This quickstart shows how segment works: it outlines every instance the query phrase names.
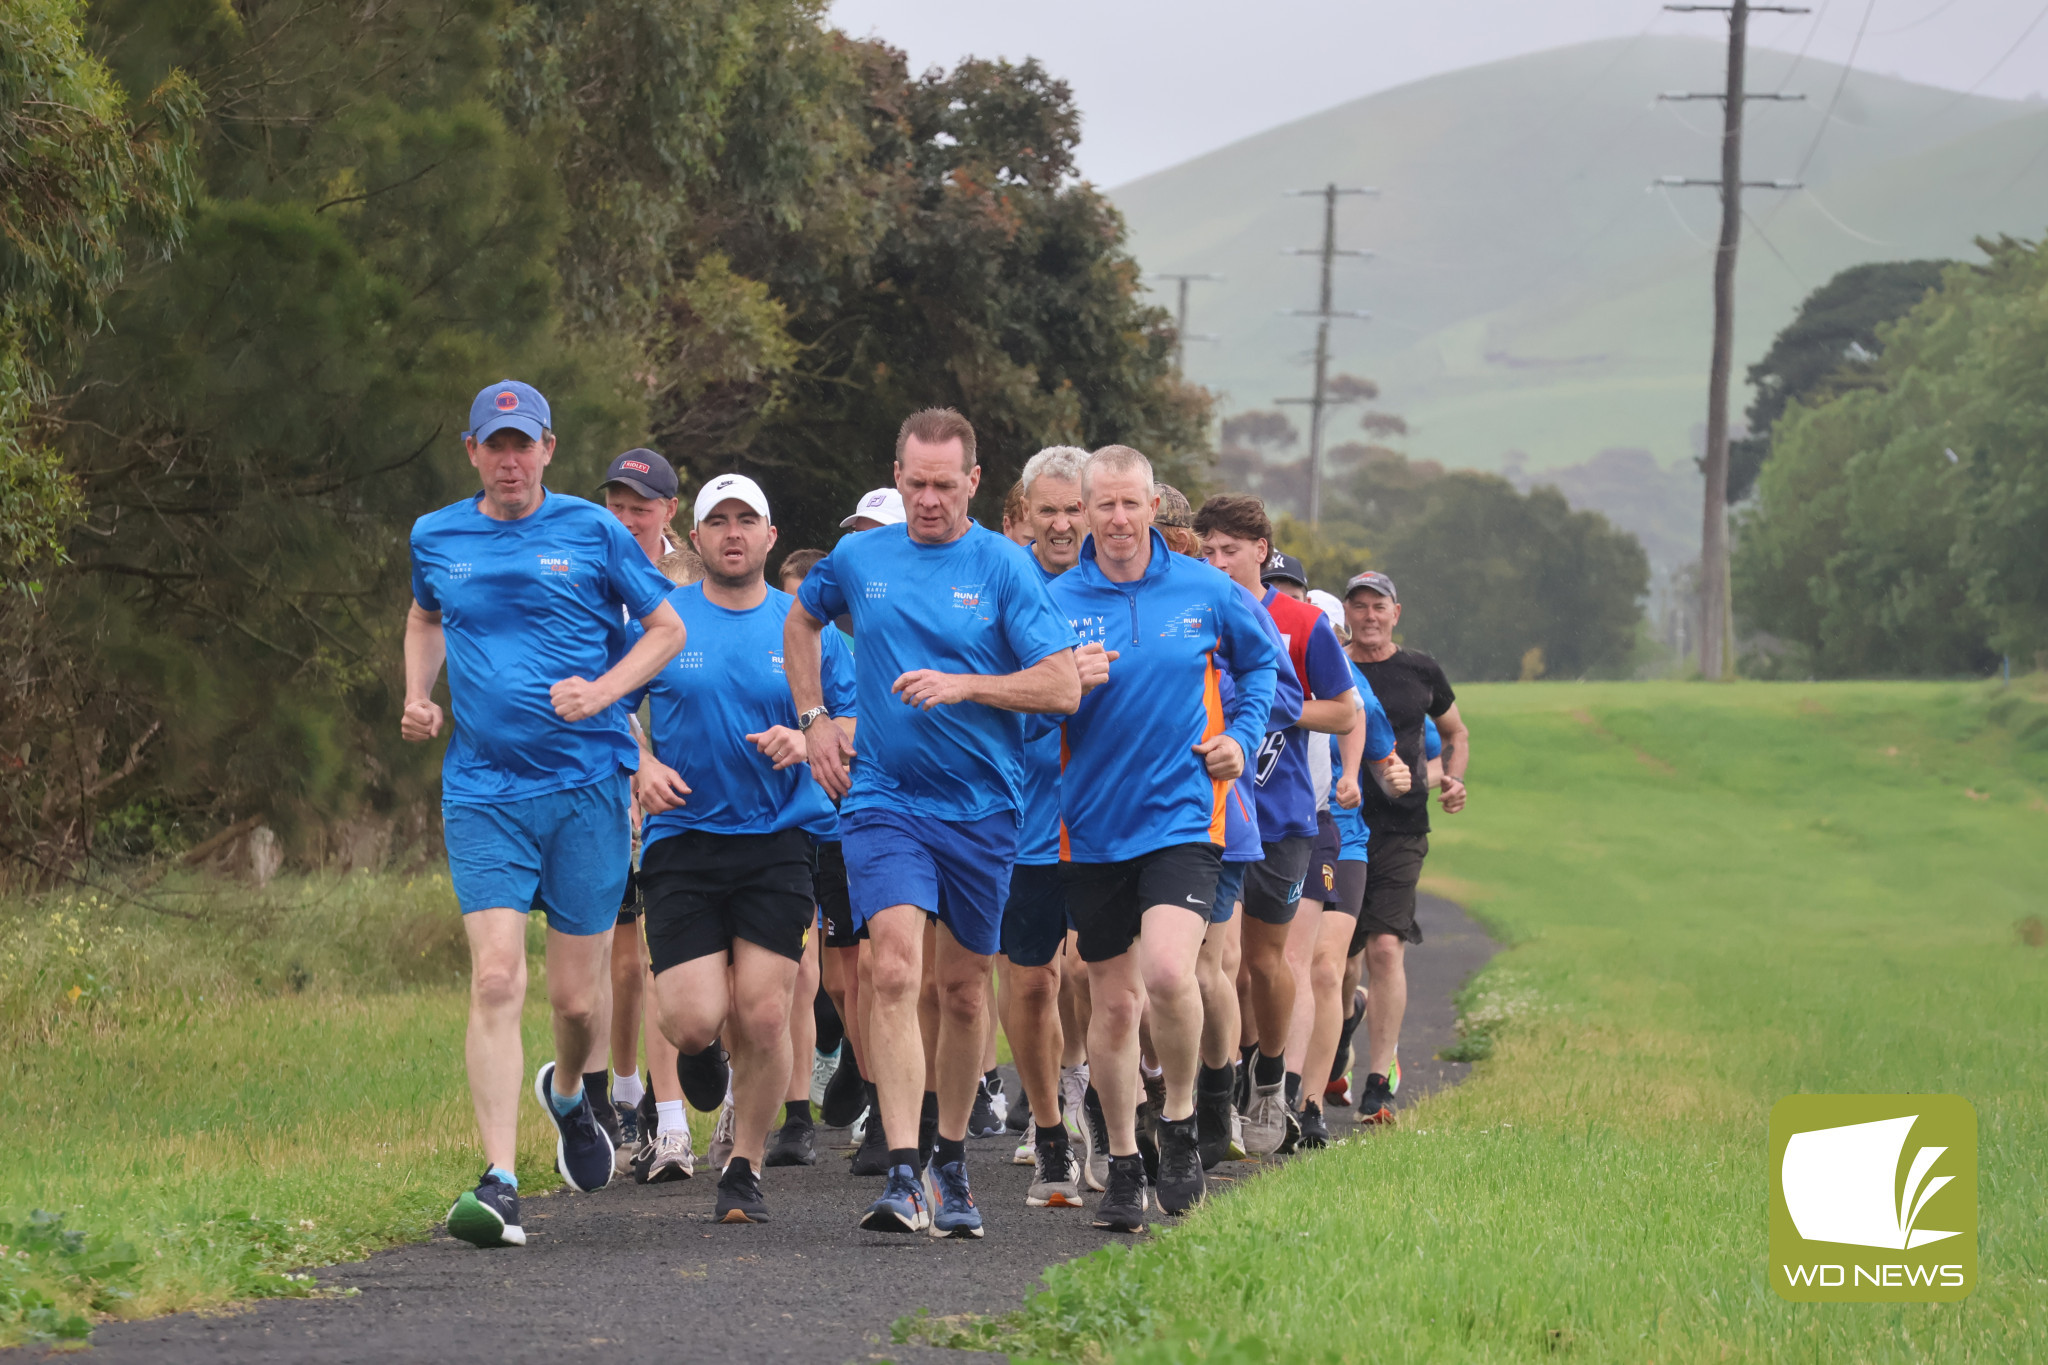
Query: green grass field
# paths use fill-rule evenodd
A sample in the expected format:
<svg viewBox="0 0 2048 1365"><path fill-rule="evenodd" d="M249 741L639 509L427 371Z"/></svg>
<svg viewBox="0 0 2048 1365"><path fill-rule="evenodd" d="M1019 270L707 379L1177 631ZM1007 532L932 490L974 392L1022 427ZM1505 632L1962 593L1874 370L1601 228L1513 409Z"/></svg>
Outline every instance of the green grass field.
<svg viewBox="0 0 2048 1365"><path fill-rule="evenodd" d="M1399 1128L1285 1165L1132 1250L1112 1249L1048 1273L1049 1290L1008 1323L925 1328L931 1340L998 1341L1019 1354L1120 1362L1382 1360L2015 1360L2048 1358L2048 957L2048 689L1999 695L1980 685L1538 685L1471 687L1460 702L1475 735L1472 806L1432 840L1437 888L1476 909L1510 945L1467 994L1495 1046L1465 1086L1407 1111ZM1790 1305L1766 1284L1766 1115L1778 1097L1797 1092L1957 1092L1975 1104L1981 1127L1981 1283L1968 1301L1931 1305Z"/></svg>

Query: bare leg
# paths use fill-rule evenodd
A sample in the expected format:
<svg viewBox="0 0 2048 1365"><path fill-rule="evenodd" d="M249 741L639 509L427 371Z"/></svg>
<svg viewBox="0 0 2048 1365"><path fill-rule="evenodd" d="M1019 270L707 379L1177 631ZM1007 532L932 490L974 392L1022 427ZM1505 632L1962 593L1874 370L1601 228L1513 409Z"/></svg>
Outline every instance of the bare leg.
<svg viewBox="0 0 2048 1365"><path fill-rule="evenodd" d="M926 1069L923 1086L928 1090L936 1090L937 1061L936 1054L941 1025L941 1012L936 943L937 923L927 918L924 923L922 968L918 1013Z"/></svg>
<svg viewBox="0 0 2048 1365"><path fill-rule="evenodd" d="M949 1140L964 1140L980 1077L983 1044L988 1040L988 993L991 976L992 956L973 953L959 943L945 925L937 925L935 972L940 1012L935 1048L935 1071L939 1105L938 1135Z"/></svg>
<svg viewBox="0 0 2048 1365"><path fill-rule="evenodd" d="M1274 1058L1283 1056L1294 1007L1294 983L1285 954L1290 925L1274 925L1245 916L1243 931L1244 958L1250 981L1249 1004L1254 1035L1262 1055Z"/></svg>
<svg viewBox="0 0 2048 1365"><path fill-rule="evenodd" d="M998 1055L997 1035L999 1022L998 1016L996 987L992 979L985 997L986 1005L984 1009L982 1022L983 1044L980 1055L980 1074L985 1074L997 1067Z"/></svg>
<svg viewBox="0 0 2048 1365"><path fill-rule="evenodd" d="M1087 1040L1090 1012L1089 980L1086 965L1080 960L1076 932L1069 931L1061 958L1062 968L1060 1003L1060 1016L1064 1041L1060 1062L1062 1067L1077 1066L1087 1061Z"/></svg>
<svg viewBox="0 0 2048 1365"><path fill-rule="evenodd" d="M757 1172L762 1168L766 1136L791 1082L792 1002L800 972L799 963L748 941L733 941L735 991L725 1032L732 1057L732 1083L734 1106L734 1158L746 1158ZM810 1001L806 997L801 1014L810 1023ZM808 1092L808 1066L804 1086Z"/></svg>
<svg viewBox="0 0 2048 1365"><path fill-rule="evenodd" d="M1302 1067L1311 1032L1315 1024L1317 1003L1311 987L1311 966L1325 913L1323 902L1304 899L1290 928L1285 949L1285 961L1293 982L1294 1004L1290 1019L1285 1055L1288 1070L1305 1076Z"/></svg>
<svg viewBox="0 0 2048 1365"><path fill-rule="evenodd" d="M617 926L612 936L610 963L611 998L609 1039L611 1068L615 1074L632 1074L638 1071L640 1037L646 969L641 950L640 927L638 919Z"/></svg>
<svg viewBox="0 0 2048 1365"><path fill-rule="evenodd" d="M600 1000L608 993L610 932L584 936L567 935L550 928L547 932L547 985L556 1044L554 1094L567 1095L582 1084L583 1069L595 1060L592 1070L603 1065L603 1048L609 1025L608 1009L600 1011Z"/></svg>
<svg viewBox="0 0 2048 1365"><path fill-rule="evenodd" d="M654 1094L657 1102L681 1102L684 1098L677 1072L678 1053L676 1047L663 1032L659 1022L659 1010L651 968L642 960L640 968L642 976L642 1013L645 1020L645 1049L649 1074L647 1084Z"/></svg>
<svg viewBox="0 0 2048 1365"><path fill-rule="evenodd" d="M926 1072L924 1037L919 1018L924 956L924 912L913 905L898 905L882 910L867 921L870 936L863 954L863 1001L868 1011L866 1038L870 1045L866 1073L877 1089L885 1138L892 1150L917 1149L919 1115Z"/></svg>
<svg viewBox="0 0 2048 1365"><path fill-rule="evenodd" d="M1234 948L1243 916L1234 914L1231 920L1208 926L1197 963L1197 977L1204 1013L1201 1046L1202 1065L1219 1069L1234 1064L1239 1053L1240 1012L1235 980Z"/></svg>
<svg viewBox="0 0 2048 1365"><path fill-rule="evenodd" d="M525 940L527 915L507 907L473 912L462 917L473 961L469 1014L465 1045L466 1067L474 1108L488 1164L515 1170L518 1103L525 1080L520 1020L527 983Z"/></svg>
<svg viewBox="0 0 2048 1365"><path fill-rule="evenodd" d="M783 1101L808 1101L816 1040L816 1020L813 1003L819 984L819 935L815 931L807 936L803 956L797 965L785 1028L789 1039L790 1068Z"/></svg>
<svg viewBox="0 0 2048 1365"><path fill-rule="evenodd" d="M1343 913L1327 912L1323 915L1309 975L1314 1006L1314 1022L1300 1068L1304 1098L1321 1104L1323 1091L1333 1066L1343 1022L1349 1011L1349 998L1342 990L1348 944L1357 920Z"/></svg>
<svg viewBox="0 0 2048 1365"><path fill-rule="evenodd" d="M1049 1129L1060 1123L1059 1067L1064 1045L1060 1016L1060 959L1042 966L1014 966L1006 958L998 960L1001 977L1000 999L1009 1017L1005 1025L1013 1057L1034 1124Z"/></svg>
<svg viewBox="0 0 2048 1365"><path fill-rule="evenodd" d="M853 1059L864 1059L861 1031L861 1005L859 958L858 948L829 947L821 949L821 972L825 988L840 1016Z"/></svg>
<svg viewBox="0 0 2048 1365"><path fill-rule="evenodd" d="M1374 934L1369 939L1365 954L1369 978L1365 1021L1370 1035L1370 1072L1387 1075L1397 1056L1399 1033L1405 1009L1406 991L1405 968L1405 941L1393 934Z"/></svg>
<svg viewBox="0 0 2048 1365"><path fill-rule="evenodd" d="M1092 1078L1107 1120L1112 1156L1129 1156L1137 1151L1135 1120L1138 1086L1138 1028L1141 1015L1149 1008L1166 1084L1165 1119L1180 1120L1191 1115L1202 1025L1202 1002L1195 969L1208 922L1179 905L1160 905L1146 910L1138 943L1118 957L1090 965L1092 1005L1089 1046Z"/></svg>

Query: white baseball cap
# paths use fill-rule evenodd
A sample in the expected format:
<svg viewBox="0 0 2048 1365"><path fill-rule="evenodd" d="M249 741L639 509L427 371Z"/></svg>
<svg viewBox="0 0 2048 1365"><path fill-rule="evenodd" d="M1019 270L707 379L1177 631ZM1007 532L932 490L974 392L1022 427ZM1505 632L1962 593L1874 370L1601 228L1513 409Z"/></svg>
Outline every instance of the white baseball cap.
<svg viewBox="0 0 2048 1365"><path fill-rule="evenodd" d="M693 509L693 523L699 522L720 503L727 500L738 500L755 511L765 519L770 518L770 509L764 493L757 483L749 477L738 474L725 474L717 477L705 484L696 497Z"/></svg>
<svg viewBox="0 0 2048 1365"><path fill-rule="evenodd" d="M1308 589L1307 594L1307 601L1323 612L1334 628L1341 632L1345 625L1343 603L1333 595L1321 589Z"/></svg>
<svg viewBox="0 0 2048 1365"><path fill-rule="evenodd" d="M902 496L897 489L890 487L873 490L862 497L853 513L840 522L841 529L849 529L855 520L864 518L882 525L902 524L907 521Z"/></svg>

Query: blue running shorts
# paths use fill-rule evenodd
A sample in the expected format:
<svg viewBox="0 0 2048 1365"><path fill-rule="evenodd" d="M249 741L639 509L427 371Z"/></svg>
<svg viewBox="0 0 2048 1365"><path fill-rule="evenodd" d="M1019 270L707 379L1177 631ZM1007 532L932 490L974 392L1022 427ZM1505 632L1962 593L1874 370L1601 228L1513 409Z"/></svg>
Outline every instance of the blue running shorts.
<svg viewBox="0 0 2048 1365"><path fill-rule="evenodd" d="M1221 869L1210 917L1212 923L1227 923L1234 912L1236 904L1241 900L1246 869L1253 864L1249 861L1225 861L1220 864Z"/></svg>
<svg viewBox="0 0 2048 1365"><path fill-rule="evenodd" d="M630 778L623 769L608 779L586 786L500 804L443 805L444 837L456 896L463 914L491 908L543 909L553 930L578 937L611 932L617 924L630 864Z"/></svg>
<svg viewBox="0 0 2048 1365"><path fill-rule="evenodd" d="M1000 950L1003 910L1008 900L1017 836L1017 818L1009 810L974 821L951 822L881 809L865 809L841 816L840 829L854 921L860 927L888 907L908 904L935 915L964 947L975 954L994 955Z"/></svg>

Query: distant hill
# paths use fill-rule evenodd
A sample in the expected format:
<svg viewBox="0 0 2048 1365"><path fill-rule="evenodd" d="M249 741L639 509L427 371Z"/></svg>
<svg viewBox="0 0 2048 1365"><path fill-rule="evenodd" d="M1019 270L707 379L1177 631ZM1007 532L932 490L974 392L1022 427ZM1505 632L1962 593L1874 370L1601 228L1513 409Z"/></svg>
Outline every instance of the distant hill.
<svg viewBox="0 0 2048 1365"><path fill-rule="evenodd" d="M1718 169L1718 103L1655 104L1659 91L1718 89L1724 49L1710 40L1648 37L1580 45L1455 72L1344 104L1112 190L1144 270L1221 272L1228 281L1194 286L1191 331L1221 333L1221 342L1188 344L1189 377L1224 392L1226 413L1305 393L1314 323L1276 314L1314 305L1316 262L1280 253L1319 242L1321 202L1283 194L1329 182L1380 187L1381 197L1343 203L1339 243L1379 253L1338 265L1336 307L1371 309L1373 321L1335 323L1335 369L1372 377L1384 387L1380 407L1410 420L1409 453L1455 466L1503 468L1514 451L1523 477L1620 448L1647 451L1665 469L1693 455L1704 413L1710 322L1710 256L1718 209L1712 189L1648 190L1658 175L1712 176ZM2048 231L2048 105L1970 97L1859 71L1851 74L1804 176L1811 195L1749 191L1738 304L1737 373L1759 356L1805 294L1845 266L1868 260L1942 256L1975 259L1974 236ZM1759 49L1751 53L1751 88L1807 91L1806 104L1753 104L1747 117L1746 177L1793 178L1843 73L1838 66ZM1356 425L1339 413L1331 440L1353 439Z"/></svg>

